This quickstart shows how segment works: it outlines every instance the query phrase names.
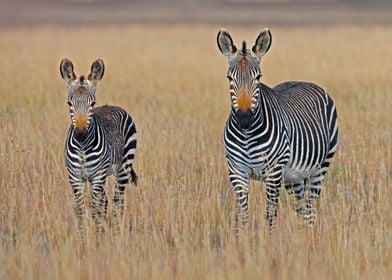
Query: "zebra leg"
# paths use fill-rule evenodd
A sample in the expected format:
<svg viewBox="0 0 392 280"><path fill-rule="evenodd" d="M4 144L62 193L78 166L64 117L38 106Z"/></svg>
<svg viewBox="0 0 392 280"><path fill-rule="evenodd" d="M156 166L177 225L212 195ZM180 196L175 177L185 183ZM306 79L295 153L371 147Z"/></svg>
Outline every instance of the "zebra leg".
<svg viewBox="0 0 392 280"><path fill-rule="evenodd" d="M321 190L319 185L314 185L310 184L308 191L307 189L307 194L305 206L303 213L303 217L304 219L305 225L311 228L312 228L314 224L317 217L317 209L316 207L318 200L319 195Z"/></svg>
<svg viewBox="0 0 392 280"><path fill-rule="evenodd" d="M275 222L278 210L278 204L279 200L280 188L282 184L282 178L283 170L280 166L275 168L269 172L269 176L265 179L266 187L266 218L268 223L270 227L270 232L273 229Z"/></svg>
<svg viewBox="0 0 392 280"><path fill-rule="evenodd" d="M294 209L296 212L298 216L303 217L304 213L304 203L305 183L304 181L302 182L288 185L284 185L289 194L295 197L294 205Z"/></svg>
<svg viewBox="0 0 392 280"><path fill-rule="evenodd" d="M70 175L69 176L69 181L71 185L73 191L74 199L74 211L77 219L78 225L78 233L80 241L84 242L85 240L85 229L83 223L83 217L85 213L85 201L84 199L86 182Z"/></svg>
<svg viewBox="0 0 392 280"><path fill-rule="evenodd" d="M248 220L248 215L249 211L248 204L248 192L249 178L243 174L236 172L230 170L229 174L229 178L236 196L236 213L235 217L236 229L236 235L243 229L246 224Z"/></svg>
<svg viewBox="0 0 392 280"><path fill-rule="evenodd" d="M115 233L119 233L121 229L121 221L123 216L124 208L124 196L125 186L129 183L130 177L129 167L128 169L124 167L119 172L115 174L116 180L116 184L114 192L113 203L113 217L112 222L114 230Z"/></svg>
<svg viewBox="0 0 392 280"><path fill-rule="evenodd" d="M319 196L321 192L321 183L324 177L326 172L321 168L317 174L309 178L309 186L307 190L306 200L305 207L303 215L305 223L305 225L310 227L312 228L314 224L317 217L317 204Z"/></svg>
<svg viewBox="0 0 392 280"><path fill-rule="evenodd" d="M104 225L106 222L106 216L108 204L108 200L104 190L104 186L106 179L106 178L98 180L93 180L92 183L92 199L91 206L92 216L96 224L96 227L97 233L103 232L104 230Z"/></svg>
<svg viewBox="0 0 392 280"><path fill-rule="evenodd" d="M113 199L113 210L112 225L115 233L120 233L121 229L121 223L123 215L124 209L124 197L125 185L121 185L117 183L115 187L115 191Z"/></svg>
<svg viewBox="0 0 392 280"><path fill-rule="evenodd" d="M122 167L119 171L115 173L116 180L115 193L113 199L113 225L115 233L119 233L121 229L121 223L123 215L124 209L124 193L126 185L131 181L135 185L137 185L138 177L132 166L134 155L134 153L124 155Z"/></svg>

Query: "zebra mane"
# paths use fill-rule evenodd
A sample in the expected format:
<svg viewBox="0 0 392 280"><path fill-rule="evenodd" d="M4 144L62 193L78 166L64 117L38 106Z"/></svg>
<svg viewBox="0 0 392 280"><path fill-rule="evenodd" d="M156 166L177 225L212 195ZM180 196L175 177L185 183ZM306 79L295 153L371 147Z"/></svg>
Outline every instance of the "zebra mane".
<svg viewBox="0 0 392 280"><path fill-rule="evenodd" d="M243 41L242 44L241 54L244 55L246 55L247 51L246 50L246 41Z"/></svg>

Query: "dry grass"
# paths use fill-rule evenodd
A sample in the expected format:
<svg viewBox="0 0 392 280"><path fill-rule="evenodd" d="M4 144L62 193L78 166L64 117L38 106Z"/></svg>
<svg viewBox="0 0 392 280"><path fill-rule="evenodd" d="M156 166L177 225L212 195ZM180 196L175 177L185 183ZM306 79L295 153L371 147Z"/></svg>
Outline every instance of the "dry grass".
<svg viewBox="0 0 392 280"><path fill-rule="evenodd" d="M39 28L28 30L3 30L0 40L0 119L0 279L7 279L241 279L387 279L392 271L392 211L391 178L392 172L391 61L392 27L345 27L271 30L274 38L272 49L265 59L263 81L271 86L285 80L309 80L319 83L329 91L337 103L340 120L340 147L326 181L320 207L320 220L313 236L303 230L291 207L287 195L283 193L277 228L273 236L267 233L264 218L264 189L262 183L252 183L250 194L250 229L236 242L233 229L234 199L227 177L222 142L223 129L229 110L228 84L225 78L226 62L215 46L216 26L158 26L149 25L125 27L94 27L83 29ZM97 92L98 104L117 104L128 110L135 119L139 133L136 169L140 178L140 187L127 189L124 227L127 233L113 240L109 237L97 248L90 241L84 254L80 254L76 240L76 229L72 205L73 200L63 163L63 142L69 122L65 85L59 75L58 66L61 58L66 56L73 60L78 74L87 74L91 61L101 56L106 64L106 74ZM259 29L230 29L237 43L244 38L252 43ZM111 195L112 178L106 188Z"/></svg>

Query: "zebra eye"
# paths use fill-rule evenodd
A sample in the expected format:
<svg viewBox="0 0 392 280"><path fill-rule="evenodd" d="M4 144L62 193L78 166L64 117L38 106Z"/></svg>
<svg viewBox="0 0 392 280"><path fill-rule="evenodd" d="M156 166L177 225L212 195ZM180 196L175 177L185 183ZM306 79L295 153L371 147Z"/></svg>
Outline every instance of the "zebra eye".
<svg viewBox="0 0 392 280"><path fill-rule="evenodd" d="M261 73L259 73L256 77L255 79L258 80L262 77Z"/></svg>
<svg viewBox="0 0 392 280"><path fill-rule="evenodd" d="M229 75L225 76L230 80L228 81L233 81L233 78Z"/></svg>
<svg viewBox="0 0 392 280"><path fill-rule="evenodd" d="M93 107L94 107L96 103L97 102L93 101L90 106Z"/></svg>

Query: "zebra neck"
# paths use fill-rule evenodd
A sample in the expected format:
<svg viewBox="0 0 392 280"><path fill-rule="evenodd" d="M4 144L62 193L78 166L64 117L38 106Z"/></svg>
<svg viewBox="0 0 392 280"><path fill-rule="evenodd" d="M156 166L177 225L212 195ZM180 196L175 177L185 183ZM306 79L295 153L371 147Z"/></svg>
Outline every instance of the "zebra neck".
<svg viewBox="0 0 392 280"><path fill-rule="evenodd" d="M261 83L259 83L259 91L258 102L255 108L255 110L259 111L262 119L263 119L263 122L267 122L273 117L272 115L277 112L273 112L277 110L276 105L277 102L276 98L273 94L272 89L265 85Z"/></svg>
<svg viewBox="0 0 392 280"><path fill-rule="evenodd" d="M235 127L238 132L244 136L251 135L262 126L263 126L264 120L263 103L265 102L264 98L261 97L262 93L261 88L258 96L258 100L252 112L251 123L249 128L245 130L241 129L234 110L233 107L230 114L230 121L231 125Z"/></svg>
<svg viewBox="0 0 392 280"><path fill-rule="evenodd" d="M264 131L270 130L272 128L271 123L274 118L274 114L276 114L277 106L277 101L274 95L272 90L267 86L259 82L259 90L258 101L256 105L253 110L252 116L252 120L250 126L247 130L242 130L236 118L234 110L232 110L230 116L230 120L231 126L236 128L237 133L241 135L245 138L253 137L255 134L259 134Z"/></svg>
<svg viewBox="0 0 392 280"><path fill-rule="evenodd" d="M93 114L90 123L86 132L81 134L78 134L75 129L76 128L72 127L72 137L74 138L75 142L79 143L80 146L84 146L88 143L92 141L89 141L93 138L96 133L96 130L97 126L96 121Z"/></svg>
<svg viewBox="0 0 392 280"><path fill-rule="evenodd" d="M245 130L241 128L236 116L236 114L233 109L230 114L229 123L230 121L230 126L235 127L235 130L244 137L252 136L254 133L262 127L264 123L263 118L263 114L262 109L260 105L257 105L254 109L253 113L252 114L252 118L251 123L249 128Z"/></svg>

